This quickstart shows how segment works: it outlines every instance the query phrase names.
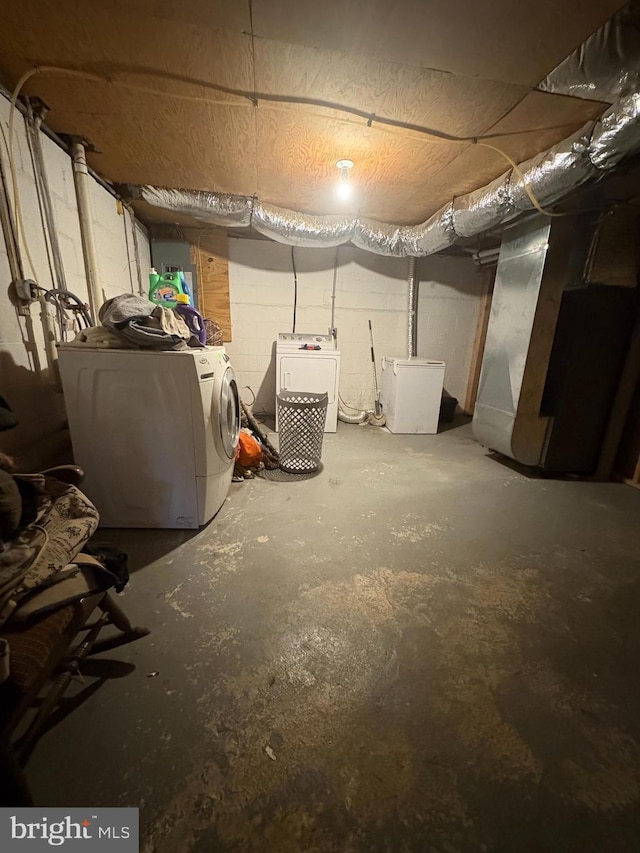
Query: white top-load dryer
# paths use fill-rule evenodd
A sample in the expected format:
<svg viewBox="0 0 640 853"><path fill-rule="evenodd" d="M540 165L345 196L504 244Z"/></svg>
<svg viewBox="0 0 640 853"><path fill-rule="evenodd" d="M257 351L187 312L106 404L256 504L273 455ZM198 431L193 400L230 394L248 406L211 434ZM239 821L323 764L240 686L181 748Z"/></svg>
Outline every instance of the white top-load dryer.
<svg viewBox="0 0 640 853"><path fill-rule="evenodd" d="M445 370L445 362L418 358L397 358L385 356L382 361L381 400L386 420L386 425L390 432L404 434L432 434L437 433Z"/></svg>
<svg viewBox="0 0 640 853"><path fill-rule="evenodd" d="M234 372L223 346L174 352L156 352L132 350L100 350L71 345L59 349L59 362L75 460L86 472L82 488L97 507L103 526L154 528L198 528L214 516L226 498L232 475L240 425L239 398Z"/></svg>
<svg viewBox="0 0 640 853"><path fill-rule="evenodd" d="M312 393L328 393L328 404L324 432L336 432L337 426L340 362L341 354L335 347L335 341L331 335L298 333L279 333L276 349L277 369L276 382L276 395L280 390L297 391L304 391ZM276 431L278 431L277 406L276 400Z"/></svg>

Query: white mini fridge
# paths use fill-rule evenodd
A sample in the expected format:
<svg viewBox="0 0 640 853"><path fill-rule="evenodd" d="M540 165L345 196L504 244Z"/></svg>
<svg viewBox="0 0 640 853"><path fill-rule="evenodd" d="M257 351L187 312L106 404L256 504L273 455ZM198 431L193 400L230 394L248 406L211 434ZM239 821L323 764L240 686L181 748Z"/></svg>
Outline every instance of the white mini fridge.
<svg viewBox="0 0 640 853"><path fill-rule="evenodd" d="M444 379L445 362L416 358L404 359L385 356L382 361L381 399L387 427L392 433L409 434L435 434L437 431Z"/></svg>

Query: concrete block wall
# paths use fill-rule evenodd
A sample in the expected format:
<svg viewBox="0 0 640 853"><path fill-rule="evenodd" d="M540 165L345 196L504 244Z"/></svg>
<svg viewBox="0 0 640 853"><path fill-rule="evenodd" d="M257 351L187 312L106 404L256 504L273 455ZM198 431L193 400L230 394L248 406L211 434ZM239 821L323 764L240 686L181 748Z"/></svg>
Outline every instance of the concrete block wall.
<svg viewBox="0 0 640 853"><path fill-rule="evenodd" d="M370 352L368 320L372 320L378 369L382 355L406 357L407 260L379 256L346 245L337 249L295 249L298 282L297 332L326 333L331 325L331 297L335 278L335 322L342 359L340 393L346 404L359 408L372 408L375 394ZM292 330L294 284L290 247L264 240L233 238L229 239L229 270L233 341L227 345L241 386L249 386L256 396L255 410L273 412L275 404L275 343L278 333ZM443 257L420 260L417 275L422 279L419 306L418 355L447 361L446 388L463 403L483 280L470 259ZM251 394L243 390L243 398L250 403Z"/></svg>
<svg viewBox="0 0 640 853"><path fill-rule="evenodd" d="M90 202L92 214L100 286L104 301L127 291L137 294L141 288L145 294L148 289L148 274L151 267L148 238L128 210L119 205L115 198L94 180L91 184ZM140 256L141 280L140 285L134 251L134 243L132 227L136 228Z"/></svg>
<svg viewBox="0 0 640 853"><path fill-rule="evenodd" d="M21 456L23 450L62 430L66 420L62 396L53 386L47 370L40 304L31 304L29 317L20 317L7 296L11 277L5 243L0 230L0 393L7 399L20 420L19 427L0 434L0 450ZM134 224L128 212L119 213L116 199L96 181L92 181L92 199L100 278L105 298L138 288L131 227L136 227L144 283L150 264L147 231L138 223ZM88 301L72 166L70 156L45 134L40 135L64 269L68 288L84 301ZM23 115L15 110L13 150L23 219L34 268L29 263L21 240L25 275L47 289L54 285L50 271ZM0 125L8 141L10 102L0 95ZM0 149L12 197L11 182L4 140L0 132ZM125 221L128 229L128 254L125 236Z"/></svg>
<svg viewBox="0 0 640 853"><path fill-rule="evenodd" d="M458 398L460 406L464 406L473 348L475 340L480 300L488 276L493 275L490 270L478 268L470 258L437 255L417 260L416 270L419 283L417 344L417 356L441 360L446 363L445 388L453 396Z"/></svg>

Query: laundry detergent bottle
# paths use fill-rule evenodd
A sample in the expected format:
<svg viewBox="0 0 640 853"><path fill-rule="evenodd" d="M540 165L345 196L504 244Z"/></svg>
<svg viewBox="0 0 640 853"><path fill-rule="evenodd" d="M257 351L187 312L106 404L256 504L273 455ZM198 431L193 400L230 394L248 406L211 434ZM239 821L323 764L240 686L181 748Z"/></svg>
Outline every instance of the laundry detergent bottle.
<svg viewBox="0 0 640 853"><path fill-rule="evenodd" d="M175 313L179 314L185 322L190 331L197 337L203 345L206 345L206 330L203 317L196 308L191 307L189 297L185 294L178 294L176 297Z"/></svg>
<svg viewBox="0 0 640 853"><path fill-rule="evenodd" d="M154 303L169 308L175 308L177 301L177 296L183 293L180 278L180 273L176 272L167 272L160 275L156 274L151 274L150 279L149 300Z"/></svg>
<svg viewBox="0 0 640 853"><path fill-rule="evenodd" d="M190 289L189 285L183 272L180 272L180 279L182 291L185 294L189 297L189 304L194 308L194 302L193 295Z"/></svg>

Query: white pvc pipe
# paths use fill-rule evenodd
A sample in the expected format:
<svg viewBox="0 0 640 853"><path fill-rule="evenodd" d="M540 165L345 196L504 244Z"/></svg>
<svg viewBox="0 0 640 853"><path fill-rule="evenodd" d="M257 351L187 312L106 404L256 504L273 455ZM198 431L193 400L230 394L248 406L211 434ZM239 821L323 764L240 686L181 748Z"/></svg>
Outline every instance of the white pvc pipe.
<svg viewBox="0 0 640 853"><path fill-rule="evenodd" d="M54 388L59 390L61 386L60 381L58 358L58 354L56 346L56 331L54 318L51 313L49 305L44 296L44 294L40 289L38 299L40 310L40 316L43 330L44 346L47 364L49 371L49 381Z"/></svg>
<svg viewBox="0 0 640 853"><path fill-rule="evenodd" d="M102 303L102 299L99 286L97 258L94 239L89 188L89 176L84 145L78 140L74 138L71 150L82 246L90 307L94 323L98 324L98 310Z"/></svg>
<svg viewBox="0 0 640 853"><path fill-rule="evenodd" d="M473 253L474 259L478 259L491 258L495 257L499 254L500 250L499 246L491 248L477 251Z"/></svg>

